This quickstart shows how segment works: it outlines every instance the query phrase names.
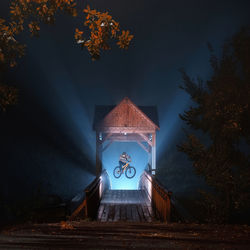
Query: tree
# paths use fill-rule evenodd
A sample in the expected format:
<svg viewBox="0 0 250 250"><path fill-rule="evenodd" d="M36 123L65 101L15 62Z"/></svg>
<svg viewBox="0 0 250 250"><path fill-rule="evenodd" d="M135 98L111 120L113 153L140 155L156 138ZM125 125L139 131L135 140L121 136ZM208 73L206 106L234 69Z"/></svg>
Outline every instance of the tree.
<svg viewBox="0 0 250 250"><path fill-rule="evenodd" d="M25 55L25 45L18 42L17 37L20 33L28 29L32 36L38 36L39 34L41 23L53 24L56 16L58 12L64 12L69 14L74 17L78 15L76 0L12 0L10 6L10 22L0 18L0 74L7 69L5 68L17 66L17 59ZM127 49L133 37L129 31L121 30L119 25L108 12L103 13L95 10L87 6L83 11L84 15L83 19L85 20L84 25L88 28L89 32L85 32L76 28L75 31L75 40L82 48L86 48L89 52L93 60L99 59L101 51L110 49L110 43L111 39L117 39L117 45L122 49ZM0 82L0 108L6 111L6 107L12 104L15 104L17 99L17 90Z"/></svg>
<svg viewBox="0 0 250 250"><path fill-rule="evenodd" d="M210 45L211 55L210 62L213 70L211 79L204 83L201 79L193 80L182 70L183 84L181 88L185 90L190 96L195 105L185 112L179 117L194 131L202 131L203 137L193 133L187 134L187 141L177 146L180 151L185 153L190 159L197 174L204 177L208 185L212 188L210 192L206 191L202 191L202 193L207 214L207 221L224 222L228 222L232 221L235 215L250 208L250 128L250 28L244 28L224 44L221 59L215 56Z"/></svg>

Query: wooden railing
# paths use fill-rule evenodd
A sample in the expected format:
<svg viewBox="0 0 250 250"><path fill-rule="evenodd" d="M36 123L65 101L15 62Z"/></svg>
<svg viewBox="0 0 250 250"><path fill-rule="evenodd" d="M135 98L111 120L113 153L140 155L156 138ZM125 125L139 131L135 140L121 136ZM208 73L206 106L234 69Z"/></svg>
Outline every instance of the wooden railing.
<svg viewBox="0 0 250 250"><path fill-rule="evenodd" d="M172 192L167 191L152 174L147 171L143 171L145 172L141 175L139 186L139 188L145 190L146 193L151 201L152 206L156 213L160 218L161 220L166 222L170 222L171 204L171 200L170 200Z"/></svg>
<svg viewBox="0 0 250 250"><path fill-rule="evenodd" d="M82 202L80 204L73 212L69 218L69 220L72 220L78 216L95 219L100 203L103 194L106 190L110 188L110 184L109 177L105 169L100 176L96 177L94 181L84 190L84 198Z"/></svg>

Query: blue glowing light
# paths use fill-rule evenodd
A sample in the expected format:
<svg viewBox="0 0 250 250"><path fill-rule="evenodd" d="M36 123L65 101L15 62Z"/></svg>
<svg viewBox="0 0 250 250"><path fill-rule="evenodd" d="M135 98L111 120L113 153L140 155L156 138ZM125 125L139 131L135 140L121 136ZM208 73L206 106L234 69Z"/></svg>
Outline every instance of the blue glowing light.
<svg viewBox="0 0 250 250"><path fill-rule="evenodd" d="M133 190L138 189L138 186L141 174L142 174L148 162L148 156L146 152L136 143L132 142L113 142L109 147L103 154L103 168L106 169L109 175L111 183L111 188L114 189ZM116 179L113 175L113 169L118 165L119 157L122 152L125 152L130 155L132 160L131 165L136 168L136 174L134 178L130 179L126 178L124 173L120 178Z"/></svg>

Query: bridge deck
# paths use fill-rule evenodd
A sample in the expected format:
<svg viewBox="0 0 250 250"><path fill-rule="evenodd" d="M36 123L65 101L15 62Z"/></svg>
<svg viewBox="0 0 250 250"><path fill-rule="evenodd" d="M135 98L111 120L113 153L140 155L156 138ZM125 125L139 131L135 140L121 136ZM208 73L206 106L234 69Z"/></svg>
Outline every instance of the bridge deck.
<svg viewBox="0 0 250 250"><path fill-rule="evenodd" d="M105 193L100 205L98 212L98 220L103 222L112 221L116 222L117 221L146 222L150 222L154 220L155 216L152 209L151 204L143 190L107 190Z"/></svg>

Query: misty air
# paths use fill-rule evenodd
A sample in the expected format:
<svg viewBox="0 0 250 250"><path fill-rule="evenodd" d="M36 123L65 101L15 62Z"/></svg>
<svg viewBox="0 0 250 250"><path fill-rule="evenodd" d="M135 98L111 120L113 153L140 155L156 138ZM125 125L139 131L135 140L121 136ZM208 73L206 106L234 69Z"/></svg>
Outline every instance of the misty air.
<svg viewBox="0 0 250 250"><path fill-rule="evenodd" d="M3 0L0 4L0 223L0 249L209 249L250 249L250 39L249 3L243 0L199 1L157 1L38 0Z"/></svg>

